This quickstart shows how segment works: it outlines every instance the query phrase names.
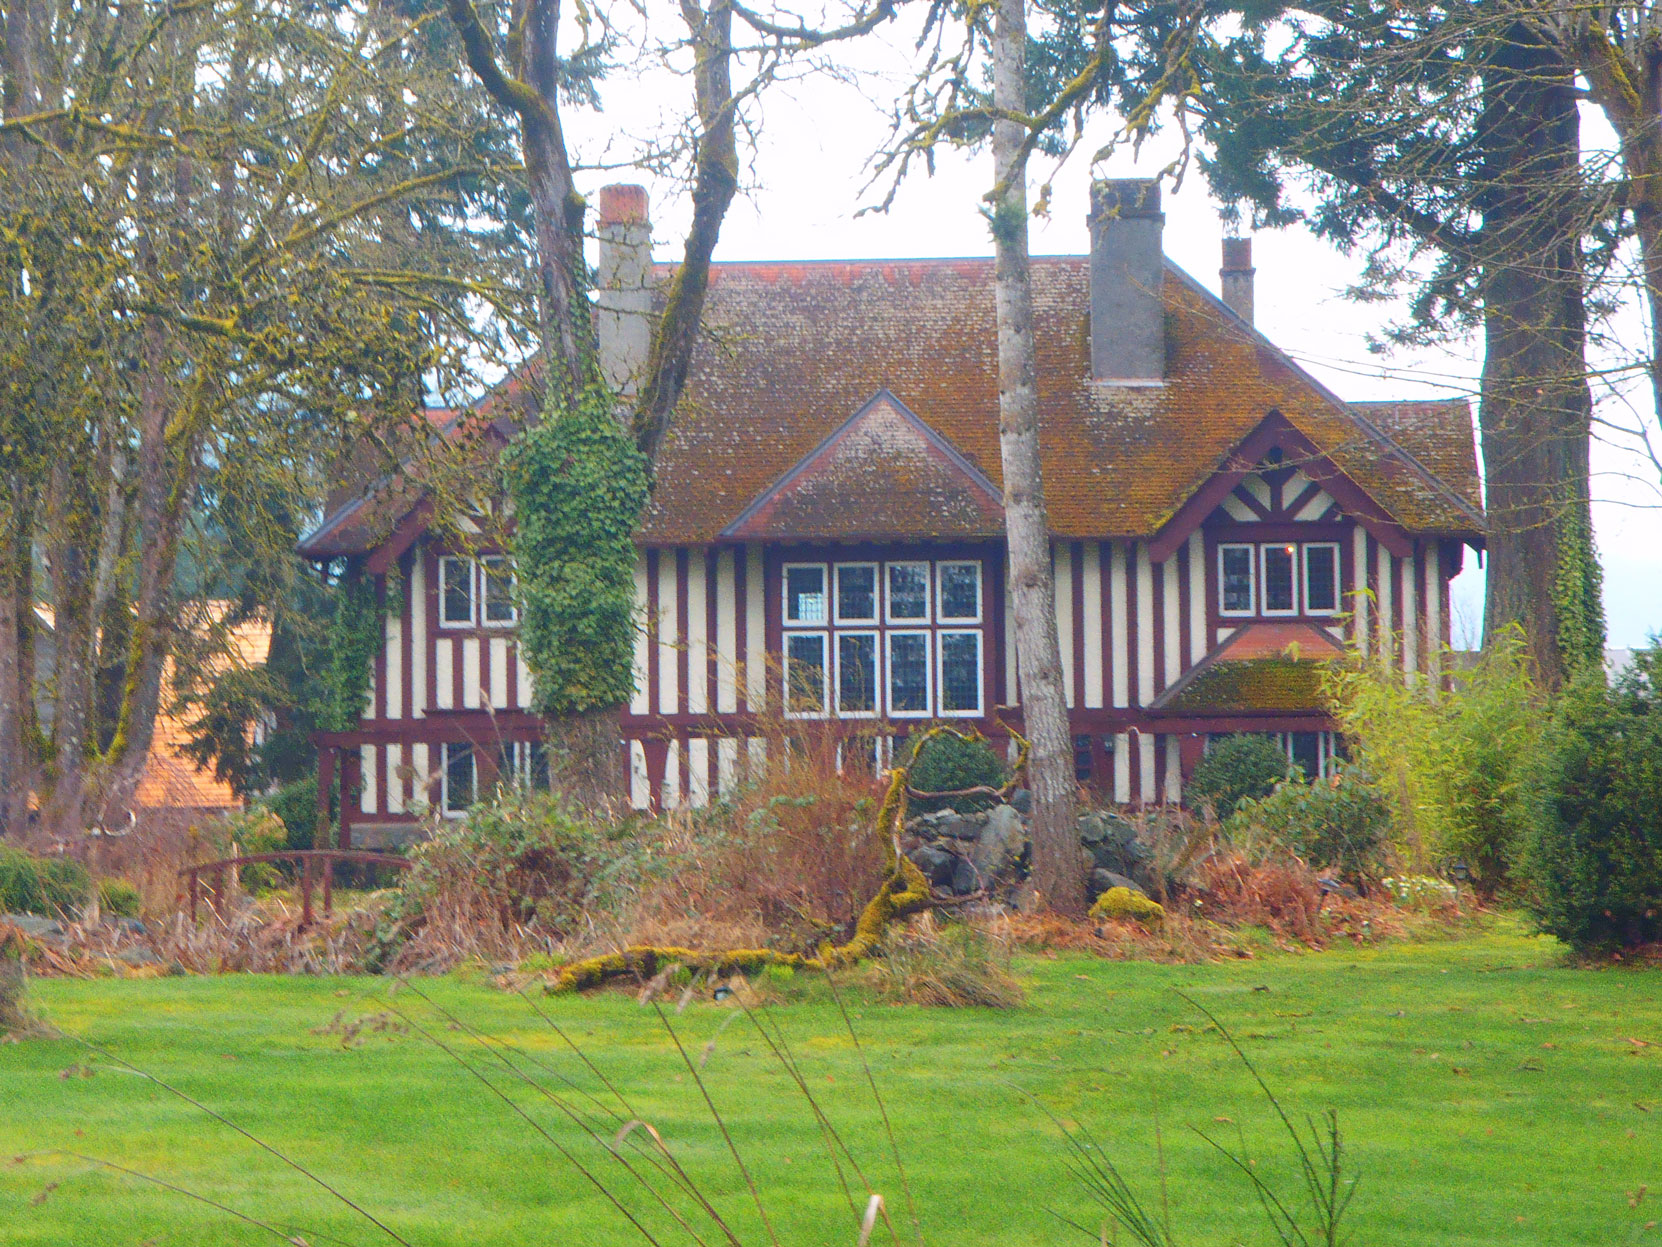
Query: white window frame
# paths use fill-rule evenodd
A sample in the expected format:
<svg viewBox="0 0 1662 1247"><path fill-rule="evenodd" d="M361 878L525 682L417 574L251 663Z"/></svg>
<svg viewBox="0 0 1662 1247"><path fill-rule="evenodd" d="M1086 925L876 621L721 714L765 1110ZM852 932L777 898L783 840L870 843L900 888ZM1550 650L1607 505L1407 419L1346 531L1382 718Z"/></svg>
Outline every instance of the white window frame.
<svg viewBox="0 0 1662 1247"><path fill-rule="evenodd" d="M1297 617L1300 613L1300 561L1299 546L1297 542L1265 542L1258 545L1259 554L1257 567L1258 583L1259 615L1263 617ZM1292 595L1292 606L1286 609L1272 609L1268 606L1267 573L1267 558L1271 549L1286 554L1288 545L1292 547L1291 557L1290 584Z"/></svg>
<svg viewBox="0 0 1662 1247"><path fill-rule="evenodd" d="M832 622L839 626L846 624L855 626L868 625L874 627L881 622L885 587L884 572L881 564L873 562L851 562L833 564L830 586ZM843 618L841 611L840 578L844 569L868 569L872 572L873 584L873 614L866 618Z"/></svg>
<svg viewBox="0 0 1662 1247"><path fill-rule="evenodd" d="M945 718L978 718L983 716L985 699L985 642L982 630L978 628L950 629L943 628L935 633L935 681L932 700L939 702L939 716ZM974 638L976 647L976 706L972 709L947 709L944 704L944 689L946 685L944 669L945 653L944 639L953 636L968 636Z"/></svg>
<svg viewBox="0 0 1662 1247"><path fill-rule="evenodd" d="M517 586L517 570L513 559L505 554L484 555L477 560L477 591L475 595L480 626L488 628L506 628L515 626L518 621L516 594ZM509 618L505 620L490 620L487 615L488 599L487 589L490 565L498 564L505 569L509 582Z"/></svg>
<svg viewBox="0 0 1662 1247"><path fill-rule="evenodd" d="M1217 575L1219 616L1224 617L1241 618L1257 615L1259 580L1259 547L1252 543L1230 542L1219 544L1217 548ZM1225 580L1224 559L1227 551L1244 550L1248 552L1251 571L1249 590L1250 605L1245 609L1225 607Z"/></svg>
<svg viewBox="0 0 1662 1247"><path fill-rule="evenodd" d="M910 719L928 719L935 704L933 631L927 628L891 628L884 633L882 642L883 680L883 702L889 718ZM925 693L923 710L895 710L894 705L892 670L892 650L895 639L909 636L923 637L925 650L924 659Z"/></svg>
<svg viewBox="0 0 1662 1247"><path fill-rule="evenodd" d="M1341 547L1337 542L1313 542L1301 544L1299 557L1304 613L1311 616L1334 616L1340 613L1342 601L1342 570ZM1334 607L1316 609L1309 606L1310 598L1309 587L1310 583L1309 552L1315 549L1327 549L1333 553L1333 593Z"/></svg>
<svg viewBox="0 0 1662 1247"><path fill-rule="evenodd" d="M828 564L821 562L794 562L783 564L781 568L781 624L784 629L823 628L830 623L834 608L832 581ZM804 568L819 569L822 579L822 591L826 600L825 617L819 620L791 620L790 615L790 571Z"/></svg>
<svg viewBox="0 0 1662 1247"><path fill-rule="evenodd" d="M469 749L473 772L473 788L474 804L479 800L479 768L477 752L472 745L459 742L443 742L440 748L440 811L443 817L453 819L465 818L471 806L453 810L450 800L450 772L451 750L455 748Z"/></svg>
<svg viewBox="0 0 1662 1247"><path fill-rule="evenodd" d="M935 591L936 622L940 624L979 624L983 622L984 609L984 574L980 560L955 559L936 562ZM969 567L975 570L976 592L976 609L972 616L949 616L945 613L942 575L948 567Z"/></svg>
<svg viewBox="0 0 1662 1247"><path fill-rule="evenodd" d="M832 647L832 681L831 700L835 708L836 717L850 719L877 719L881 713L885 701L884 658L883 634L875 628L841 630L833 634L830 643ZM873 677L873 707L869 710L845 710L841 703L841 687L842 651L840 641L846 637L871 637L874 664Z"/></svg>
<svg viewBox="0 0 1662 1247"><path fill-rule="evenodd" d="M438 622L441 629L468 629L476 626L479 608L475 560L467 556L445 555L438 558L437 588L439 596L438 607ZM465 620L452 620L446 614L448 583L446 573L447 564L461 563L466 567L469 602L469 617Z"/></svg>
<svg viewBox="0 0 1662 1247"><path fill-rule="evenodd" d="M783 680L781 703L785 717L793 719L823 719L827 717L830 703L830 681L834 656L831 652L830 632L823 627L816 629L800 629L785 635L782 646L782 676ZM790 642L796 639L817 636L821 643L822 661L821 666L819 711L801 711L791 709L791 667Z"/></svg>
<svg viewBox="0 0 1662 1247"><path fill-rule="evenodd" d="M934 587L933 565L930 560L896 560L884 564L882 588L884 621L885 625L898 626L903 628L926 627L932 622L932 602ZM922 568L924 585L924 614L920 617L897 617L893 616L889 575L891 568Z"/></svg>

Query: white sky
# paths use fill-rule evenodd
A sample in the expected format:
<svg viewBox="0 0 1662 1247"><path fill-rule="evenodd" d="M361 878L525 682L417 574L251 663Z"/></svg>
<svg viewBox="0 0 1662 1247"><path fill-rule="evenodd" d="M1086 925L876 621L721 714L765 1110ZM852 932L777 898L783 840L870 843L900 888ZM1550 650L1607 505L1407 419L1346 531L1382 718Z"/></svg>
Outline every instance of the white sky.
<svg viewBox="0 0 1662 1247"><path fill-rule="evenodd" d="M910 52L906 40L894 37L866 53L872 70L860 89L818 77L773 88L767 96L759 148L746 172L750 190L731 210L722 232L717 261L990 255L992 244L976 208L990 181L990 155L941 154L934 178L913 175L887 214L855 215L881 195L867 190L866 162L887 136L887 122L876 103L894 94ZM1400 352L1385 359L1368 353L1365 338L1387 324L1389 306L1357 304L1342 296L1360 266L1299 230L1258 232L1254 237L1257 326L1332 389L1347 399L1473 396L1481 359L1476 341L1451 351ZM1639 647L1662 626L1662 513L1653 473L1630 457L1595 446L1595 526L1604 569L1610 646ZM616 161L629 147L623 136L652 133L686 106L688 80L656 69L607 84L606 112L567 117L575 156ZM1194 169L1177 192L1165 192L1167 255L1215 291L1222 226L1202 176ZM1089 247L1085 222L1089 173L1081 156L1056 179L1051 219L1033 222L1033 254L1080 254ZM657 256L677 259L690 207L677 185L632 171L584 177L580 188L591 194L608 181L642 181L650 188ZM1481 635L1483 575L1470 557L1455 585L1454 640L1457 646L1476 645ZM1112 157L1099 176L1151 175L1167 157L1146 151L1139 162L1127 150ZM1653 478L1649 490L1621 479L1623 470ZM1048 175L1048 162L1039 162L1035 177Z"/></svg>

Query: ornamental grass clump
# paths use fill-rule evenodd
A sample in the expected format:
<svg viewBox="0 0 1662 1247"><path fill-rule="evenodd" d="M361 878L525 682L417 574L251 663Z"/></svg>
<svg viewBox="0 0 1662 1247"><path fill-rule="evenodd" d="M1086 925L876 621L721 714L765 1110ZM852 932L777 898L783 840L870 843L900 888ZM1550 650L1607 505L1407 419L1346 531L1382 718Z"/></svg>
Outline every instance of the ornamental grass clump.
<svg viewBox="0 0 1662 1247"><path fill-rule="evenodd" d="M9 912L51 917L75 917L92 896L92 880L84 864L69 858L49 858L37 857L22 850L0 845L0 913Z"/></svg>
<svg viewBox="0 0 1662 1247"><path fill-rule="evenodd" d="M937 923L932 912L923 913L907 925L894 927L884 939L882 957L875 967L876 977L887 994L907 1003L936 1007L1016 1008L1025 1003L1026 992L1010 970L1010 947L987 932L960 921Z"/></svg>

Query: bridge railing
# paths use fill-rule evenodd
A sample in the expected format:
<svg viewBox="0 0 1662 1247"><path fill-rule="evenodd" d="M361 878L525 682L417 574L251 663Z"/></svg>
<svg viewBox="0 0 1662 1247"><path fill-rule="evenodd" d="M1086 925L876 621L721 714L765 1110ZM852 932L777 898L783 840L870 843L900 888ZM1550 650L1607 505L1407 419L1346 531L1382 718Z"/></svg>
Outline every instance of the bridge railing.
<svg viewBox="0 0 1662 1247"><path fill-rule="evenodd" d="M301 926L310 926L314 920L312 897L321 873L322 905L325 916L332 912L333 877L336 863L371 864L403 869L410 865L409 860L401 856L367 851L327 849L323 850L291 850L243 855L189 866L179 871L179 876L187 881L191 919L196 920L203 889L202 876L209 873L213 876L212 895L222 897L225 893L225 879L230 870L247 864L284 862L299 864L302 905Z"/></svg>

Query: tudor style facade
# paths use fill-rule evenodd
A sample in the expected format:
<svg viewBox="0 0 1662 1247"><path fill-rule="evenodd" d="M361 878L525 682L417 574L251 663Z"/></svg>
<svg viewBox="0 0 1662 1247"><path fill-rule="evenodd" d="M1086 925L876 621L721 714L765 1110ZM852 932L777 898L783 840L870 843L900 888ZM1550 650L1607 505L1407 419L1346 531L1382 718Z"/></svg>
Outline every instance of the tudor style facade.
<svg viewBox="0 0 1662 1247"><path fill-rule="evenodd" d="M1174 800L1212 733L1276 732L1308 771L1324 768L1335 745L1315 689L1318 664L1351 641L1433 679L1449 632L1448 584L1483 533L1469 409L1461 402L1344 404L1253 329L1250 251L1239 239L1226 243L1222 301L1163 258L1158 192L1144 183L1103 183L1094 192L1091 255L1033 260L1043 448L1064 675L1080 779L1125 804ZM971 259L714 265L701 346L637 538L635 692L624 716L620 758L636 806L706 802L766 760L768 736L814 721L848 736L846 749L880 764L913 724L946 718L974 724L996 739L1021 718L1004 570L991 260ZM374 579L389 609L364 716L354 732L319 735L324 780L344 779L343 842L382 843L406 836L426 809L456 814L492 781L545 774L528 673L517 654L511 565L467 518L440 535L416 486L385 482L340 504L301 548ZM650 266L644 192L613 186L601 195L601 360L626 394L643 356L661 270ZM510 385L474 418L499 442L510 430L518 390Z"/></svg>

